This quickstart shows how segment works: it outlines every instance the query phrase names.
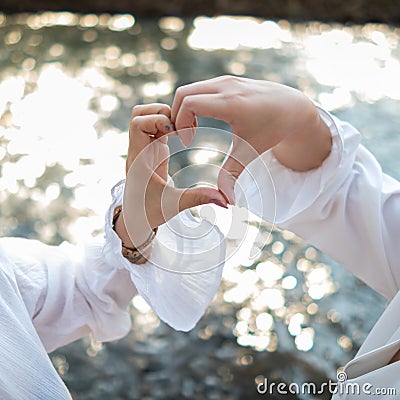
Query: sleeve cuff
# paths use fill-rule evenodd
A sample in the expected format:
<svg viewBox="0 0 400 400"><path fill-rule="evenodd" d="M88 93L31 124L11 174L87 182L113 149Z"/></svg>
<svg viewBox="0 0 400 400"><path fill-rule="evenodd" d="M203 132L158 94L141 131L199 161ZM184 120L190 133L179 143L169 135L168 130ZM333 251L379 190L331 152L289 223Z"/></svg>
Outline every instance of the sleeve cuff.
<svg viewBox="0 0 400 400"><path fill-rule="evenodd" d="M332 137L332 147L331 152L320 167L306 172L300 172L292 170L282 165L275 157L271 149L263 153L257 159L252 161L238 179L235 188L236 202L240 207L245 207L258 216L269 222L282 226L296 216L312 205L319 196L329 188L338 187L345 178L348 165L355 152L360 140L358 132L344 128L338 119L320 107L316 105L321 117L331 131Z"/></svg>
<svg viewBox="0 0 400 400"><path fill-rule="evenodd" d="M225 257L225 239L221 232L214 226L204 220L200 221L194 218L188 210L179 214L160 227L153 243L152 253L148 262L141 265L132 264L121 255L121 240L111 227L113 209L122 203L124 187L124 181L120 181L112 190L113 201L107 214L105 227L106 241L103 254L107 262L117 268L129 271L131 279L140 295L144 298L161 319L175 329L185 331L192 329L201 317L212 300L219 286Z"/></svg>

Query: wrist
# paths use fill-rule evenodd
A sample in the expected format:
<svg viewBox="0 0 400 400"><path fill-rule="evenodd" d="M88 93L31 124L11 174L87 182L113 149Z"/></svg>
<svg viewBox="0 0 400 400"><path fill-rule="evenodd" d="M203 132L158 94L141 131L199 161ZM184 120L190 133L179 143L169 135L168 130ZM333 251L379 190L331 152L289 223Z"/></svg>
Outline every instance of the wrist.
<svg viewBox="0 0 400 400"><path fill-rule="evenodd" d="M140 234L134 236L132 242L131 237L128 233L124 220L121 206L114 209L113 228L121 240L122 244L122 255L132 263L138 264L142 264L147 261L147 260L150 255L152 242L157 232L158 228L145 232L145 230L140 231Z"/></svg>
<svg viewBox="0 0 400 400"><path fill-rule="evenodd" d="M332 140L331 133L329 128L322 119L317 108L310 102L301 119L299 116L299 125L297 129L276 146L272 150L276 158L282 165L295 171L304 172L321 166L323 162L330 154L332 146Z"/></svg>

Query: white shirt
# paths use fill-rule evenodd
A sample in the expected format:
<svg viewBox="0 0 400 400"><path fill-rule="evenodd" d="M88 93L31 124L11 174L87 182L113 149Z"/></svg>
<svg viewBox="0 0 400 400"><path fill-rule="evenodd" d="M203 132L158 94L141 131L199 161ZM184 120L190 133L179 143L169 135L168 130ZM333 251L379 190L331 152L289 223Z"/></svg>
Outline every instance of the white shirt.
<svg viewBox="0 0 400 400"><path fill-rule="evenodd" d="M271 151L264 152L260 158L252 162L245 173L240 176L235 189L237 204L248 208L257 215L295 233L341 263L355 275L391 302L363 344L355 358L344 367L347 378L345 383L360 386L360 395L353 395L353 388L342 388L334 398L359 399L368 398L369 394L363 391L363 384L367 383L366 387L373 395L374 399L400 398L400 362L387 365L400 346L400 183L382 172L381 167L371 153L360 144L360 134L349 124L341 121L319 108L320 114L331 130L333 142L331 154L319 168L306 172L295 172L284 167L274 157ZM378 390L396 388L398 396L379 395ZM265 177L265 164L269 169L274 183ZM274 201L274 188L276 195L276 208Z"/></svg>
<svg viewBox="0 0 400 400"><path fill-rule="evenodd" d="M144 297L161 319L176 329L189 330L195 325L212 299L219 285L225 252L224 241L218 229L205 229L201 239L191 240L191 233L200 224L186 211L160 227L150 261L140 266L133 265L121 256L119 239L111 228L112 210L121 203L123 188L122 183L113 190L113 201L106 218L105 243L89 244L80 249L70 245L51 247L32 240L5 238L0 240L0 361L0 398L24 400L45 399L70 399L67 389L53 367L46 353L92 332L95 339L103 342L123 337L130 330L130 318L126 308L136 290ZM353 127L332 117L320 108L321 115L332 131L333 149L320 168L304 173L291 171L278 163L271 151L264 152L239 178L235 188L237 205L246 207L257 215L297 234L340 262L357 276L392 302L367 339L354 360L345 367L350 382L362 383L366 379L373 387L395 387L400 394L400 363L385 365L400 347L400 298L399 294L400 273L398 240L400 236L400 184L384 174L374 157L360 144L360 135ZM265 169L266 164L273 180L266 178ZM176 272L206 271L190 275Z"/></svg>

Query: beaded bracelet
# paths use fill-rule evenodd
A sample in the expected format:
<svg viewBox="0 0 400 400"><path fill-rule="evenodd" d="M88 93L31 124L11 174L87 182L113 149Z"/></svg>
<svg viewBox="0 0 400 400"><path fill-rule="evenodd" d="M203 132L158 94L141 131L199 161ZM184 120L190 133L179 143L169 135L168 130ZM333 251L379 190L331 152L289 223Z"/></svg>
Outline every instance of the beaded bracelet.
<svg viewBox="0 0 400 400"><path fill-rule="evenodd" d="M154 228L149 236L144 243L137 247L131 247L125 246L122 242L122 254L126 259L132 263L137 264L142 264L147 261L150 254L146 254L147 250L149 250L152 243L158 231L158 227ZM115 231L115 226L116 222L122 211L122 205L115 208L113 216L112 226Z"/></svg>

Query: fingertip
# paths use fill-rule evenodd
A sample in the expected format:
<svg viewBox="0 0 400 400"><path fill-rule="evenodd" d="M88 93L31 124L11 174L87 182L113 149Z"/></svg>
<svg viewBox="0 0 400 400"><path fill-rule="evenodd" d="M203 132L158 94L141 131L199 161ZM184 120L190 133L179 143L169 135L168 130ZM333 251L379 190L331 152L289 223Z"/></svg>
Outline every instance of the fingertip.
<svg viewBox="0 0 400 400"><path fill-rule="evenodd" d="M180 133L179 136L183 146L186 147L187 147L191 144L192 140L192 137L186 134L181 135Z"/></svg>
<svg viewBox="0 0 400 400"><path fill-rule="evenodd" d="M215 204L226 209L228 209L228 205L229 203L225 196L217 189L204 187L204 193L206 196L204 199L204 204L208 204L210 203Z"/></svg>
<svg viewBox="0 0 400 400"><path fill-rule="evenodd" d="M233 190L231 194L227 196L227 201L229 205L234 206L236 205L235 201L235 197L233 192Z"/></svg>
<svg viewBox="0 0 400 400"><path fill-rule="evenodd" d="M219 191L228 205L235 206L235 196L233 187L227 187L223 188L219 187Z"/></svg>
<svg viewBox="0 0 400 400"><path fill-rule="evenodd" d="M211 199L213 200L210 200L208 204L211 203L223 208L228 209L228 208L227 204L224 203L219 200L215 199Z"/></svg>
<svg viewBox="0 0 400 400"><path fill-rule="evenodd" d="M182 144L185 148L189 146L191 143L194 137L195 133L195 128L193 127L189 128L183 129L180 130L177 130L177 133L179 137Z"/></svg>

